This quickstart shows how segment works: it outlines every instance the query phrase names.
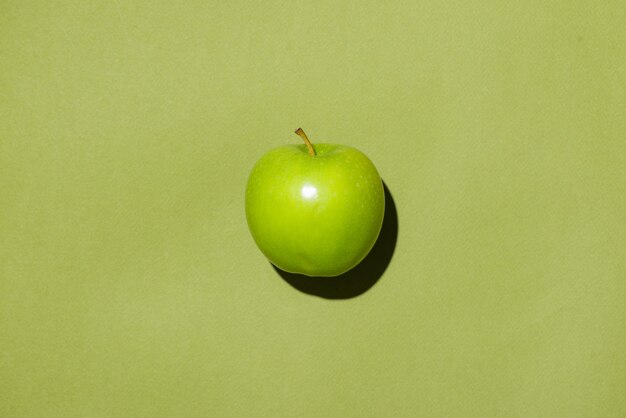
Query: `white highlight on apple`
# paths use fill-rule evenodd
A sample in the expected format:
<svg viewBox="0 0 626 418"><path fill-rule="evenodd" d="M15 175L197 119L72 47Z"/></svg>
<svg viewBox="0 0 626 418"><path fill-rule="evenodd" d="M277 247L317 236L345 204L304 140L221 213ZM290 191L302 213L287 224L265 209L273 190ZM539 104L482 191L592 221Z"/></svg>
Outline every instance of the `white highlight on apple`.
<svg viewBox="0 0 626 418"><path fill-rule="evenodd" d="M301 194L303 198L308 199L312 199L317 197L318 193L316 187L315 187L311 185L304 185L301 190Z"/></svg>

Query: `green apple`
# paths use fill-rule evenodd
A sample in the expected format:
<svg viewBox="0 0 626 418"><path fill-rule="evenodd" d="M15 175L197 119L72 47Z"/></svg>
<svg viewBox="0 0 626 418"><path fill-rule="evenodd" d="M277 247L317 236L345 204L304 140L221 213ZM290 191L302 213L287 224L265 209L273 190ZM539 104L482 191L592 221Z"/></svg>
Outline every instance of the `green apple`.
<svg viewBox="0 0 626 418"><path fill-rule="evenodd" d="M312 144L302 130L295 131L306 144L283 146L269 151L255 165L248 179L245 204L247 223L257 246L272 264L287 272L313 276L337 276L356 266L369 252L377 239L383 221L385 202L382 180L373 163L361 152L349 146L328 144Z"/></svg>

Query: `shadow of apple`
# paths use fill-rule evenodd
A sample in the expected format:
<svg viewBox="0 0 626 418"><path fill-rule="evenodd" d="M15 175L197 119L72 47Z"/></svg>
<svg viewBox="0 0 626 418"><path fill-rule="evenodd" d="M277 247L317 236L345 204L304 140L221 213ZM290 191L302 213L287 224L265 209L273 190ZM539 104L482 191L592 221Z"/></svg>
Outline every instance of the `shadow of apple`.
<svg viewBox="0 0 626 418"><path fill-rule="evenodd" d="M356 267L341 275L334 277L312 277L286 272L272 265L278 274L289 284L296 289L304 293L328 299L347 299L356 297L366 292L376 284L387 268L393 256L396 244L398 232L398 218L395 203L387 186L383 181L385 197L385 212L382 227L376 242L369 254Z"/></svg>

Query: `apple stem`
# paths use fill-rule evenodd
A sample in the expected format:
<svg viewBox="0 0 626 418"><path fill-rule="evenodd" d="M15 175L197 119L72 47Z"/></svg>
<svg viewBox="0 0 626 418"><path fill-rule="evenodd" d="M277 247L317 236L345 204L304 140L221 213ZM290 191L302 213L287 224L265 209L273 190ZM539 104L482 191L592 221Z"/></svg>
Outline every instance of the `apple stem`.
<svg viewBox="0 0 626 418"><path fill-rule="evenodd" d="M310 156L315 157L315 151L312 144L305 133L301 128L299 128L294 132L303 139L308 149Z"/></svg>

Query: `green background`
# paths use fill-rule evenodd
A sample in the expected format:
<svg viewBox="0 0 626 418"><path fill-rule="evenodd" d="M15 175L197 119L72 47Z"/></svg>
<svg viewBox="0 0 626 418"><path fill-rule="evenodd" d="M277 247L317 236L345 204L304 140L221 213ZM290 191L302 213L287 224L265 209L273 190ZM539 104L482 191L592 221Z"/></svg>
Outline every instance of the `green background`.
<svg viewBox="0 0 626 418"><path fill-rule="evenodd" d="M0 1L0 417L237 417L626 416L626 7L623 1L406 1L398 2L316 1L304 2ZM399 227L395 252L384 274L368 291L354 298L332 300L298 291L276 273L253 244L244 217L244 184L255 161L270 148L299 141L292 131L302 125L314 142L344 143L361 149L374 161L394 198Z"/></svg>

